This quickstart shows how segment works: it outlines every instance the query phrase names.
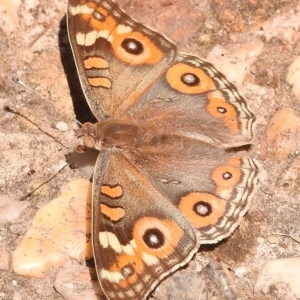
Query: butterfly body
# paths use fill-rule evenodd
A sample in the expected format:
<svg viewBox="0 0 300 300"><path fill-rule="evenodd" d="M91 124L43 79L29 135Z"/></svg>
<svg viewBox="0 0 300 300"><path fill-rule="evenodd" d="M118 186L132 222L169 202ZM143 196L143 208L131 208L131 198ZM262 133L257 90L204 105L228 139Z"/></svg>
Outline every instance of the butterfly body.
<svg viewBox="0 0 300 300"><path fill-rule="evenodd" d="M131 19L111 0L70 0L68 10L68 31L82 87L92 111L98 120L97 124L85 123L81 128L84 146L99 150L93 178L93 225L92 232L94 256L99 280L104 293L110 299L144 299L163 278L187 263L198 250L201 243L214 243L230 235L240 223L249 206L257 182L258 166L254 160L236 153L228 153L226 149L249 144L252 140L255 117L234 85L212 65L194 56L176 54L176 47L163 36Z"/></svg>

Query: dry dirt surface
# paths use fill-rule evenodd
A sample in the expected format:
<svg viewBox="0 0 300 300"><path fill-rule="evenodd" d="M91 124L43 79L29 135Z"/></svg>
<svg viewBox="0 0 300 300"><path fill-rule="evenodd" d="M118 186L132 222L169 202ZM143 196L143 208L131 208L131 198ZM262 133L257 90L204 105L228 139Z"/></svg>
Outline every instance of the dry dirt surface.
<svg viewBox="0 0 300 300"><path fill-rule="evenodd" d="M155 299L205 299L201 295L207 295L207 299L238 299L245 300L300 299L300 292L292 290L294 298L288 298L287 293L282 294L282 285L265 286L264 292L254 287L264 264L273 259L288 258L298 258L300 251L299 235L300 221L300 108L299 74L300 63L292 65L299 55L300 43L300 2L291 0L242 0L238 1L220 0L117 0L118 4L132 17L166 35L178 46L179 51L196 55L214 62L217 67L236 83L257 117L256 133L249 154L258 160L262 168L259 186L250 209L237 231L227 240L211 247L203 247L188 267L172 276L151 296ZM73 179L85 177L78 171L64 166L67 149L75 144L78 126L74 118L82 122L92 119L81 91L67 35L65 14L68 1L24 0L0 0L0 177L0 195L5 203L17 201L14 211L21 212L10 219L3 219L5 207L0 205L0 279L0 299L38 299L42 300L63 299L77 299L63 296L53 287L59 270L53 269L45 278L33 278L17 275L12 269L12 255L30 226L37 211L59 195L61 187ZM13 82L12 76L16 76L38 92L52 101L54 105ZM172 286L189 296L167 296ZM37 188L24 205L18 200ZM197 274L197 283L204 282L205 286L196 284L189 274ZM7 106L27 118L3 109ZM85 266L85 261L76 262L70 264Z"/></svg>

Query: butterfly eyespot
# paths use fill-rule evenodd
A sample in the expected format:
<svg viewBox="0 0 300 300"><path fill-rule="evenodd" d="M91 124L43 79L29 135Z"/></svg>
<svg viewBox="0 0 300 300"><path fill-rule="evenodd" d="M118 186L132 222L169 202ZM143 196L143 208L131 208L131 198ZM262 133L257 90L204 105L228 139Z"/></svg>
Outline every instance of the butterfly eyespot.
<svg viewBox="0 0 300 300"><path fill-rule="evenodd" d="M181 198L180 202L178 206L179 209L188 219L196 228L204 228L204 227L216 224L219 220L222 216L223 218L226 207L226 201L212 194L199 192L192 192Z"/></svg>
<svg viewBox="0 0 300 300"><path fill-rule="evenodd" d="M146 230L143 236L143 239L146 244L149 248L152 248L157 249L163 246L165 242L165 240L164 236L162 232L156 228Z"/></svg>
<svg viewBox="0 0 300 300"><path fill-rule="evenodd" d="M134 55L138 55L142 53L144 51L144 47L142 43L135 39L131 38L126 38L121 44L122 48L127 52Z"/></svg>
<svg viewBox="0 0 300 300"><path fill-rule="evenodd" d="M230 165L223 165L225 166L220 166L215 169L212 174L212 179L215 183L218 189L225 190L230 190L234 188L242 178L242 173L241 168Z"/></svg>
<svg viewBox="0 0 300 300"><path fill-rule="evenodd" d="M127 278L128 278L135 274L133 267L129 265L126 265L124 268L123 266L122 273L126 279Z"/></svg>
<svg viewBox="0 0 300 300"><path fill-rule="evenodd" d="M227 109L223 107L217 107L217 111L222 114L223 114L227 113Z"/></svg>
<svg viewBox="0 0 300 300"><path fill-rule="evenodd" d="M205 216L209 216L212 212L212 208L210 204L206 202L202 201L198 201L200 202L195 203L193 207L193 210L199 215L203 217Z"/></svg>
<svg viewBox="0 0 300 300"><path fill-rule="evenodd" d="M182 75L181 78L182 83L183 83L188 86L197 86L200 82L200 81L199 77L192 73L186 73Z"/></svg>

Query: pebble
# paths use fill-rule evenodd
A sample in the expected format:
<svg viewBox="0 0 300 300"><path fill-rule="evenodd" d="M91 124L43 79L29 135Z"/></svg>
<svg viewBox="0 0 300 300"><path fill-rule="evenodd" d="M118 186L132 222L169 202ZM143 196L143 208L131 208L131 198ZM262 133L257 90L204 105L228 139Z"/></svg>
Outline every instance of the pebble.
<svg viewBox="0 0 300 300"><path fill-rule="evenodd" d="M268 240L269 243L274 244L278 244L279 240L278 237L271 235L273 236L268 236L267 240Z"/></svg>
<svg viewBox="0 0 300 300"><path fill-rule="evenodd" d="M257 242L260 244L264 244L265 243L265 239L262 237L257 237Z"/></svg>
<svg viewBox="0 0 300 300"><path fill-rule="evenodd" d="M15 292L13 296L13 300L22 300L22 298L21 294L20 294L17 292Z"/></svg>
<svg viewBox="0 0 300 300"><path fill-rule="evenodd" d="M199 278L199 275L189 270L180 270L173 274L164 281L156 288L155 293L155 299L164 299L175 300L179 299L194 300L207 300L207 296L206 285L204 281Z"/></svg>
<svg viewBox="0 0 300 300"><path fill-rule="evenodd" d="M260 271L257 280L255 284L255 293L261 293L271 295L276 299L287 300L291 300L300 299L300 257L296 257L294 258L287 258L271 260L264 265Z"/></svg>
<svg viewBox="0 0 300 300"><path fill-rule="evenodd" d="M55 126L56 128L57 129L63 132L68 130L68 126L67 123L60 121L61 122L57 122Z"/></svg>
<svg viewBox="0 0 300 300"><path fill-rule="evenodd" d="M251 66L262 51L264 46L264 44L260 39L256 39L243 45L236 51L228 53L228 51L222 47L217 45L212 50L208 55L206 59L215 65L219 71L226 75L227 79L233 82L239 87L241 87L244 81L246 76L250 73Z"/></svg>
<svg viewBox="0 0 300 300"><path fill-rule="evenodd" d="M289 67L288 70L286 78L287 82L292 86L292 92L297 99L298 100L300 101L300 56L298 56L292 63Z"/></svg>
<svg viewBox="0 0 300 300"><path fill-rule="evenodd" d="M268 144L272 151L272 154L278 159L285 159L292 153L300 149L300 115L298 111L291 108L281 108L272 116L267 125L266 134L266 139Z"/></svg>
<svg viewBox="0 0 300 300"><path fill-rule="evenodd" d="M57 268L63 266L69 258L79 261L92 258L92 254L91 241L86 239L90 234L90 208L91 184L88 180L82 179L78 179L70 182L61 189L61 195L39 209L34 218L32 224L20 244L14 252L12 259L12 266L14 271L19 275L34 277L42 277L46 275L51 268Z"/></svg>
<svg viewBox="0 0 300 300"><path fill-rule="evenodd" d="M300 27L300 11L289 11L288 13L279 15L276 17L264 23L263 28L263 35L267 42L270 42L274 37L283 43L288 44L294 44L297 39L297 32Z"/></svg>
<svg viewBox="0 0 300 300"><path fill-rule="evenodd" d="M55 289L62 295L64 299L69 300L81 300L81 299L98 300L97 296L103 294L96 275L94 270L82 265L68 265L58 273L54 285Z"/></svg>
<svg viewBox="0 0 300 300"><path fill-rule="evenodd" d="M17 201L13 199L12 199L5 195L1 195L0 198L0 224L8 222L13 223L17 221L22 211L27 208L30 204L28 201Z"/></svg>
<svg viewBox="0 0 300 300"><path fill-rule="evenodd" d="M9 268L10 255L8 250L6 248L2 247L0 247L0 270L8 270Z"/></svg>

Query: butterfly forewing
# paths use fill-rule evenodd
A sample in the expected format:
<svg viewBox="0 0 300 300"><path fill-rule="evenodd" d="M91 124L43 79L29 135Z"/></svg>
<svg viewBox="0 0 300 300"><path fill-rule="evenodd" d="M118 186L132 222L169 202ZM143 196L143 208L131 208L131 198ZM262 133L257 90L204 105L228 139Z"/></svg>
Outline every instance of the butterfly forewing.
<svg viewBox="0 0 300 300"><path fill-rule="evenodd" d="M70 0L68 8L68 31L82 87L92 111L98 120L108 116L117 118L123 115L125 111L135 103L142 93L159 75L173 59L175 52L175 46L161 35L134 21L129 17L112 1L104 0L95 1L85 0Z"/></svg>
<svg viewBox="0 0 300 300"><path fill-rule="evenodd" d="M217 71L211 64L193 56L186 55L179 58L161 75L132 107L128 113L134 115L137 123L144 124L159 124L160 128L167 133L176 134L202 140L217 146L227 147L226 148L244 145L251 142L253 137L253 125L255 120L255 116L249 109L244 98L240 95L235 86L226 79L224 75Z"/></svg>

